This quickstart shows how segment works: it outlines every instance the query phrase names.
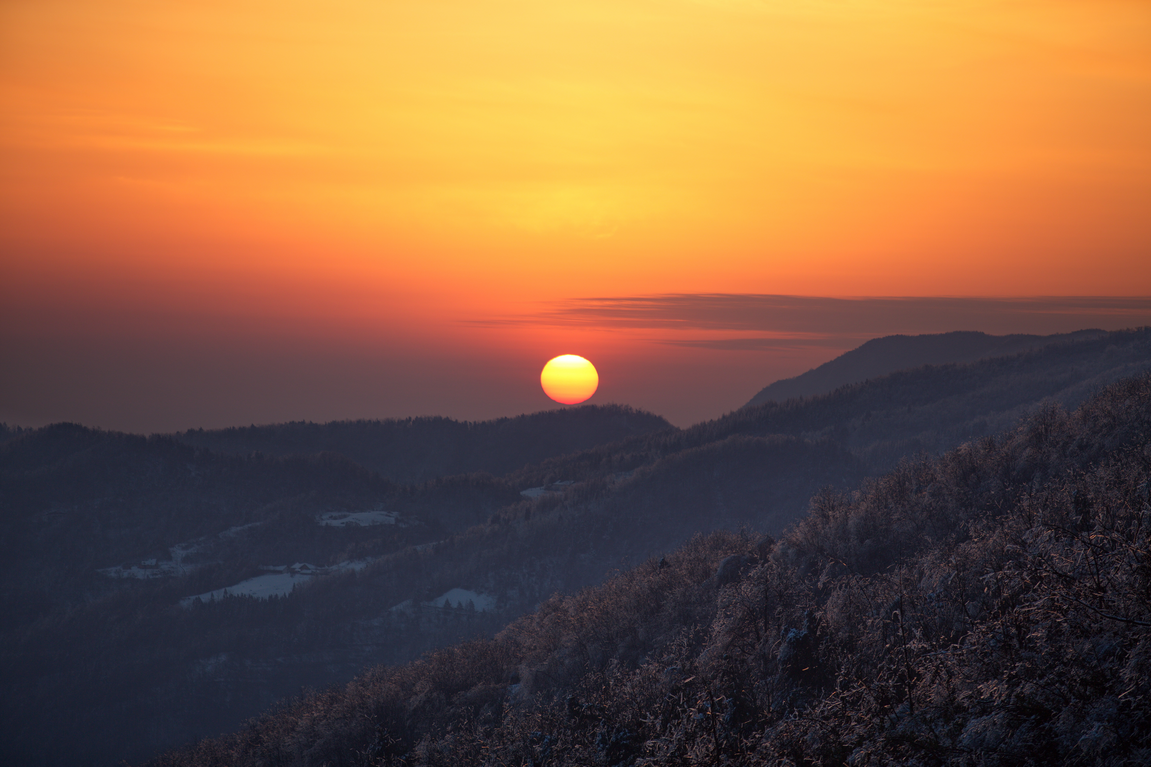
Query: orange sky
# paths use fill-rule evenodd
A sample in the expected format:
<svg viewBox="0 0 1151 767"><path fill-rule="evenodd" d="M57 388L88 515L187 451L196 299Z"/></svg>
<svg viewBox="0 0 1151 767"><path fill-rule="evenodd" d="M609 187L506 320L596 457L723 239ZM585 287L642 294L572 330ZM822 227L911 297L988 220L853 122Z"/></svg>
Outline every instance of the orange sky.
<svg viewBox="0 0 1151 767"><path fill-rule="evenodd" d="M556 353L583 353L601 369L601 394L689 422L737 407L778 375L794 375L859 339L786 352L703 352L675 343L739 337L728 330L542 322L549 308L579 298L708 293L834 296L1149 296L1151 287L1151 6L1143 0L812 0L608 0L256 1L5 0L0 14L0 350L13 364L0 377L0 420L30 424L69 417L105 427L145 430L250 421L440 413L473 419L545 408L537 370ZM337 391L297 377L319 366L357 382ZM681 370L720 367L727 391ZM191 387L187 365L206 372L213 386ZM149 367L168 372L147 384L139 376ZM231 390L224 372L245 369Z"/></svg>

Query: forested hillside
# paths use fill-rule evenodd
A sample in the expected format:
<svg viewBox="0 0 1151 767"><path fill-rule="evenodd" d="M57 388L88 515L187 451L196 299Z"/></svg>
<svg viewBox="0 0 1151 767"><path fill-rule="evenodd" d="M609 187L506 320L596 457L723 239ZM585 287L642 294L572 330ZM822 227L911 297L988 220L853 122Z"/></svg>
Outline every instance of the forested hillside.
<svg viewBox="0 0 1151 767"><path fill-rule="evenodd" d="M248 724L242 731L156 760L155 767L194 765L371 765L956 764L1144 764L1151 760L1151 376L1116 383L1070 415L1058 406L1044 407L1007 435L970 442L938 459L910 460L851 494L823 493L813 498L807 516L777 540L725 532L698 537L666 559L653 559L597 587L553 599L491 638L437 651L414 663L373 669L344 688L313 695Z"/></svg>
<svg viewBox="0 0 1151 767"><path fill-rule="evenodd" d="M545 459L644 434L673 428L664 418L617 404L556 410L482 422L463 422L441 417L347 421L319 424L303 422L212 430L192 430L173 435L178 441L219 452L242 455L257 451L271 457L326 452L337 452L390 480L405 483L417 483L444 476L482 472L500 476Z"/></svg>
<svg viewBox="0 0 1151 767"><path fill-rule="evenodd" d="M927 456L994 433L1055 402L1072 408L1110 381L1151 368L1151 331L1143 329L1053 345L1026 354L896 373L817 397L748 408L685 430L661 428L661 419L624 408L588 406L487 424L409 423L288 424L281 442L274 426L217 433L269 437L286 455L272 455L237 444L224 453L170 436L140 437L65 425L1 432L0 477L5 622L0 627L0 761L33 765L117 764L229 729L306 687L343 683L370 665L406 663L433 648L493 633L558 594L570 594L679 547L696 534L722 529L778 536L801 516L819 491L849 492L910 456ZM310 443L300 435L358 435L396 429L400 445L426 426L430 435L462 428L465 466L496 444L515 457L501 476L476 471L399 484L366 467L351 438L344 454L336 441ZM563 431L582 420L571 445L594 433L615 441L547 458L549 449L563 450ZM438 453L414 446L417 463Z"/></svg>
<svg viewBox="0 0 1151 767"><path fill-rule="evenodd" d="M428 608L423 604L461 585L456 571L468 564L437 555L434 548L525 499L509 482L483 473L441 476L413 485L395 484L338 453L317 451L279 457L256 453L229 455L189 445L169 436L144 437L59 424L35 430L9 430L0 448L0 497L5 535L0 536L0 609L6 617L0 631L0 758L24 764L113 764L230 727L307 686L345 681L368 664L409 660L431 647L494 631L523 610L525 597L509 607L507 595L473 613ZM527 428L529 443L542 425L564 423L574 434L571 447L586 445L606 424L661 425L663 420L625 408L585 408L517 420L510 426L462 425L479 434ZM547 438L553 450L566 444L562 433ZM391 609L408 601L410 610Z"/></svg>

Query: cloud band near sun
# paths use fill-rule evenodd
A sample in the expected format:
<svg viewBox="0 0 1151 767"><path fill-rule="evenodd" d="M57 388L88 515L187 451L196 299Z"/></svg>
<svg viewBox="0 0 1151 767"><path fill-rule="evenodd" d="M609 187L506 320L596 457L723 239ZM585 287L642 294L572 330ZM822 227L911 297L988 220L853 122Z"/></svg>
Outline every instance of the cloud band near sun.
<svg viewBox="0 0 1151 767"><path fill-rule="evenodd" d="M655 332L657 343L732 351L821 346L834 347L879 336L972 330L996 334L1026 333L1051 334L1090 328L1117 329L1151 324L1151 297L1007 297L985 298L947 297L886 297L838 298L754 294L677 294L575 298L523 316L478 321L482 324L502 325L525 323L563 327L601 328Z"/></svg>

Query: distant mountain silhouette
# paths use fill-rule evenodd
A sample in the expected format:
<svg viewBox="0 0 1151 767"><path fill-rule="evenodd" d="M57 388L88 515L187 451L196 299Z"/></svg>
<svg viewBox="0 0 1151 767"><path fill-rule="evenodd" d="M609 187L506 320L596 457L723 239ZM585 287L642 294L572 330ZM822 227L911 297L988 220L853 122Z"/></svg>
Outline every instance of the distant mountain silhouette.
<svg viewBox="0 0 1151 767"><path fill-rule="evenodd" d="M1098 338L1107 334L1100 330L1083 330L1072 333L1043 336L1019 334L996 336L974 331L960 331L912 336L896 335L874 339L820 366L793 378L779 380L762 389L744 407L828 393L840 387L900 371L930 365L965 363L987 358L1013 355L1056 343Z"/></svg>
<svg viewBox="0 0 1151 767"><path fill-rule="evenodd" d="M622 443L549 460L508 478L514 484L541 484L549 478L586 480L629 465L629 459L646 464L668 455L739 435L787 435L808 440L832 439L864 461L869 472L882 474L904 457L922 452L939 453L964 442L1006 429L1046 401L1074 409L1100 388L1151 369L1151 327L1106 333L1086 332L1067 335L1064 343L1050 343L1028 352L956 364L923 366L840 387L830 393L745 407L717 419L684 429L660 432L629 439Z"/></svg>
<svg viewBox="0 0 1151 767"><path fill-rule="evenodd" d="M437 477L481 471L499 476L547 458L673 427L661 416L619 405L587 405L479 422L458 421L444 417L343 421L324 423L300 422L210 430L191 430L173 435L180 442L226 454L245 455L256 451L270 457L328 452L338 453L394 482L423 482Z"/></svg>

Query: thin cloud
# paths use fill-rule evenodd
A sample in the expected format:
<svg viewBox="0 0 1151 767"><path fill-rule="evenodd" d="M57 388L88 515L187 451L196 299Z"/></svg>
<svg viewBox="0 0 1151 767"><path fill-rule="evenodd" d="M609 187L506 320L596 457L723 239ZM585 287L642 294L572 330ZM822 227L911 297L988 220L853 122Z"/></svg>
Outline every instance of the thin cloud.
<svg viewBox="0 0 1151 767"><path fill-rule="evenodd" d="M762 348L767 346L818 343L818 339L946 332L957 330L974 330L997 334L1026 333L1049 334L1089 328L1116 329L1151 324L1151 297L1046 297L996 298L928 297L835 298L752 294L664 294L660 295L576 298L544 311L515 318L495 318L479 322L494 325L523 324L679 331L683 334L717 332L757 333L755 338L687 339L662 342L716 348Z"/></svg>
<svg viewBox="0 0 1151 767"><path fill-rule="evenodd" d="M723 351L791 351L810 348L820 348L841 349L851 345L850 341L855 340L857 344L865 341L868 337L853 337L809 334L804 336L787 338L767 337L696 339L652 339L653 343L672 346Z"/></svg>

